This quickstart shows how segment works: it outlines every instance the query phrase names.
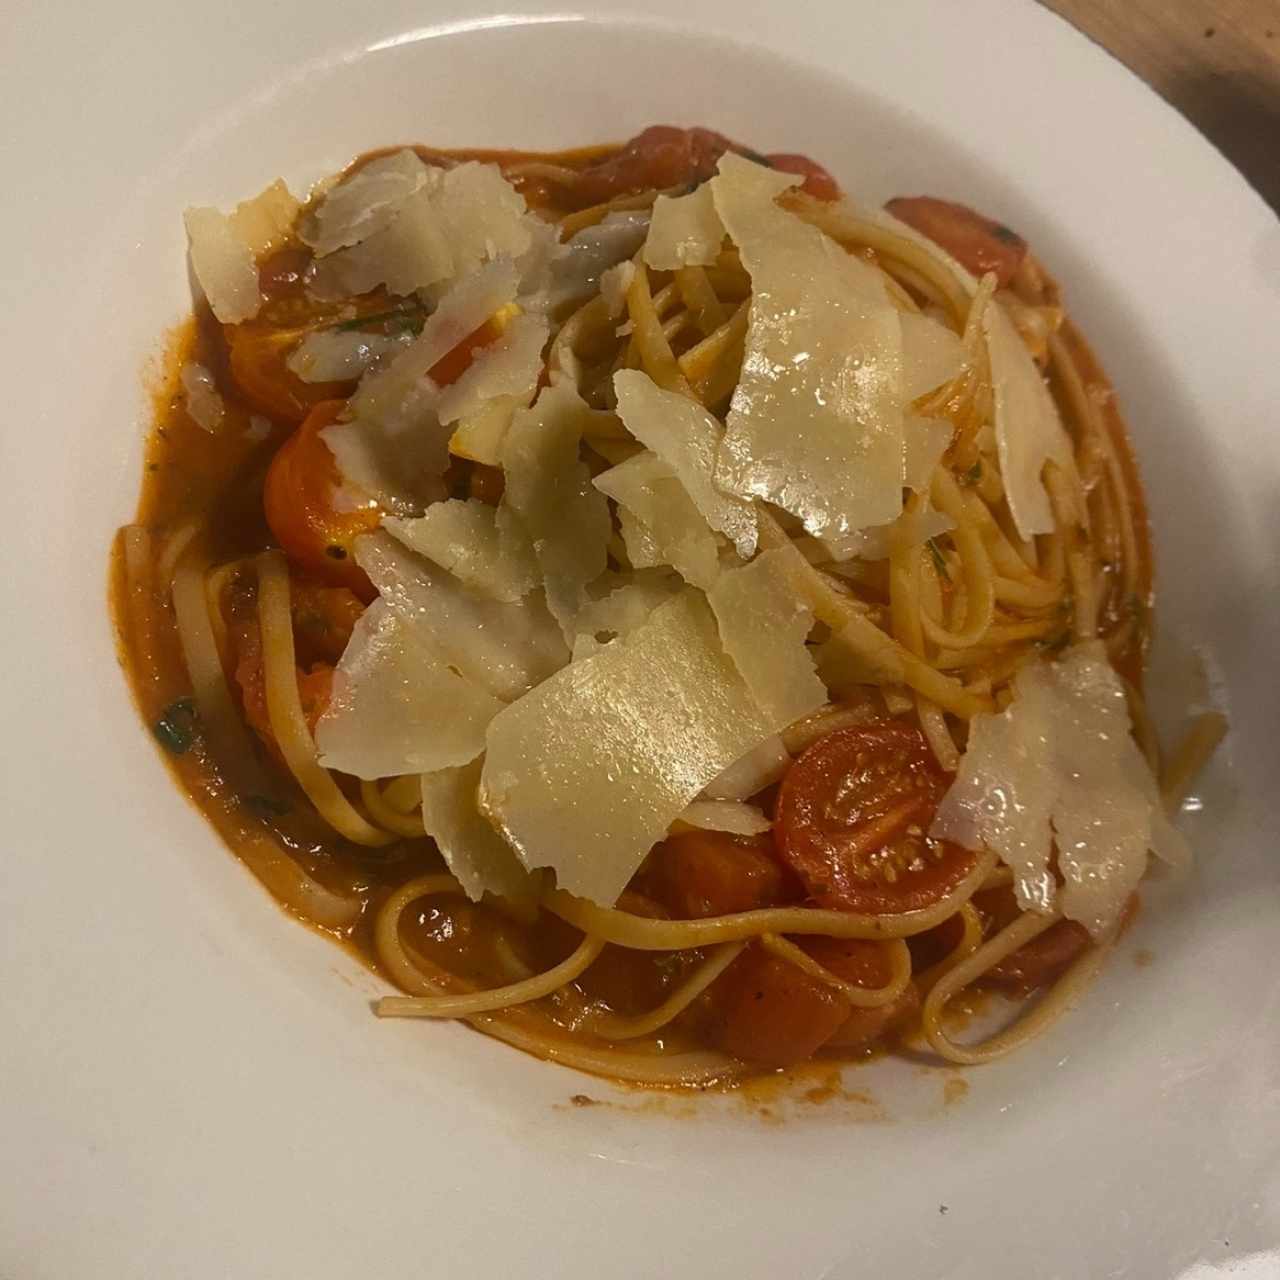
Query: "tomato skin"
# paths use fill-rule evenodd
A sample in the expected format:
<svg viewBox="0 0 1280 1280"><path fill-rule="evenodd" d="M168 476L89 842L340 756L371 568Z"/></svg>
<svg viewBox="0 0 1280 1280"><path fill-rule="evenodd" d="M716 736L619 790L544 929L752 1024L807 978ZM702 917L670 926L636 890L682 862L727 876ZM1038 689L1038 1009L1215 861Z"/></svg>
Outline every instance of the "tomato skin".
<svg viewBox="0 0 1280 1280"><path fill-rule="evenodd" d="M788 896L784 873L772 851L772 842L766 837L741 837L722 832L700 831L682 832L663 841L652 853L649 877L656 895L670 910L675 919L694 919L758 909L778 903Z"/></svg>
<svg viewBox="0 0 1280 1280"><path fill-rule="evenodd" d="M785 1067L809 1058L834 1035L848 1017L850 1005L837 991L799 971L795 966L777 958L755 945L748 946L716 983L714 991L718 1015L718 1040L724 1051L739 1059L772 1067Z"/></svg>
<svg viewBox="0 0 1280 1280"><path fill-rule="evenodd" d="M1009 228L962 204L927 196L893 198L886 203L887 211L939 245L974 275L980 276L989 271L994 272L999 286L1007 287L1029 250L1026 241Z"/></svg>
<svg viewBox="0 0 1280 1280"><path fill-rule="evenodd" d="M765 157L769 166L779 171L799 175L805 178L800 189L817 200L830 201L838 199L841 194L840 187L828 171L815 161L804 155L789 153L772 153Z"/></svg>
<svg viewBox="0 0 1280 1280"><path fill-rule="evenodd" d="M1093 940L1084 926L1075 921L1059 920L1047 930L985 972L978 981L981 986L996 988L1017 995L1024 995L1053 982L1076 960L1088 950ZM1016 918L1019 911L1011 889L999 889L975 895L975 903L986 924L989 937ZM1140 905L1139 895L1133 892L1127 901L1121 919L1121 930L1128 928L1136 916Z"/></svg>
<svg viewBox="0 0 1280 1280"><path fill-rule="evenodd" d="M932 839L925 834L949 780L936 763L920 730L899 721L838 729L813 743L792 766L781 783L776 810L775 836L782 859L797 873L811 898L822 906L870 914L893 914L924 908L944 898L974 867L978 855L950 843Z"/></svg>
<svg viewBox="0 0 1280 1280"><path fill-rule="evenodd" d="M584 204L601 203L617 196L652 189L665 189L703 182L715 175L720 157L730 150L779 170L804 177L803 190L817 198L827 200L838 198L840 191L832 176L819 164L805 156L787 153L762 156L714 131L703 128L681 128L655 124L629 140L615 154L583 171L575 188L575 196Z"/></svg>
<svg viewBox="0 0 1280 1280"><path fill-rule="evenodd" d="M324 582L348 588L364 601L372 600L372 588L353 558L354 538L377 527L382 513L373 505L348 512L336 511L333 497L341 482L336 463L320 433L337 420L346 403L339 399L316 405L303 423L280 446L268 469L264 490L264 509L270 529L292 564L308 569Z"/></svg>

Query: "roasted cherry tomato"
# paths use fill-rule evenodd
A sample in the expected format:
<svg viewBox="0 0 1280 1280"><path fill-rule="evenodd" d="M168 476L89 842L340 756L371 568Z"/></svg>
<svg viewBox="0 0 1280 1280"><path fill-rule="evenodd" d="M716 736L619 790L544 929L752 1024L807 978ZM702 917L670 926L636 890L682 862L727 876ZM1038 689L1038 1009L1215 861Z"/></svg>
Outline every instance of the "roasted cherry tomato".
<svg viewBox="0 0 1280 1280"><path fill-rule="evenodd" d="M339 510L338 494L341 480L334 457L320 433L344 411L345 400L330 400L315 406L302 424L281 445L269 467L264 488L264 509L270 529L292 563L308 570L325 582L348 587L365 601L372 598L371 586L353 558L354 539L378 526L382 512L373 504Z"/></svg>
<svg viewBox="0 0 1280 1280"><path fill-rule="evenodd" d="M920 730L897 721L840 729L818 740L795 762L783 780L777 804L775 834L780 854L799 876L812 899L822 906L870 914L894 914L926 907L946 896L973 868L977 855L953 844L928 837L927 830L949 780L936 763Z"/></svg>
<svg viewBox="0 0 1280 1280"><path fill-rule="evenodd" d="M882 1007L870 1009L853 1008L836 989L755 945L748 947L711 989L711 1030L724 1050L740 1059L772 1066L785 1066L804 1060L823 1047L850 1049L863 1047L901 1026L919 1007L914 988L908 986L902 996ZM870 989L886 986L892 975L884 947L871 941L813 938L796 941L818 962L843 981Z"/></svg>
<svg viewBox="0 0 1280 1280"><path fill-rule="evenodd" d="M780 171L799 175L805 178L800 189L819 200L834 200L840 197L840 189L835 180L823 166L804 155L785 153L774 153L764 157L770 167Z"/></svg>
<svg viewBox="0 0 1280 1280"><path fill-rule="evenodd" d="M649 127L623 145L618 152L582 171L575 188L575 197L584 205L604 202L622 195L654 189L663 189L699 183L715 176L719 158L729 150L780 170L804 176L803 190L820 199L835 199L839 194L838 186L824 168L805 156L789 154L762 156L711 130L658 125Z"/></svg>
<svg viewBox="0 0 1280 1280"><path fill-rule="evenodd" d="M973 274L980 276L989 271L994 272L1001 287L1008 286L1027 253L1028 245L1016 232L964 205L928 196L892 198L885 206L889 212L940 246Z"/></svg>
<svg viewBox="0 0 1280 1280"><path fill-rule="evenodd" d="M715 831L689 831L670 837L657 846L650 858L649 880L656 895L676 918L689 919L747 911L775 904L788 896L783 870L767 837L743 837Z"/></svg>

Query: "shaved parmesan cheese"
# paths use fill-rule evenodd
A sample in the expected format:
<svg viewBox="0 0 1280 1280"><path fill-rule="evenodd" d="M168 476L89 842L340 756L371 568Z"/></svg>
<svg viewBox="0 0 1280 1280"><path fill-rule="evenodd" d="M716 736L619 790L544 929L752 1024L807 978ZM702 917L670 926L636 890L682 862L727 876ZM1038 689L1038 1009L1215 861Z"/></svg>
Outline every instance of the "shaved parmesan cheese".
<svg viewBox="0 0 1280 1280"><path fill-rule="evenodd" d="M611 584L607 594L588 602L580 611L576 620L577 633L573 645L573 660L578 661L593 654L613 639L625 637L643 625L657 608L681 589L680 579L669 571L643 569L624 580L620 575L605 575L617 585Z"/></svg>
<svg viewBox="0 0 1280 1280"><path fill-rule="evenodd" d="M908 510L888 525L873 527L844 539L824 541L832 559L840 561L856 558L867 560L888 559L896 550L909 550L953 529L955 524L951 517L933 507L927 501L915 510Z"/></svg>
<svg viewBox="0 0 1280 1280"><path fill-rule="evenodd" d="M412 150L404 149L390 155L373 160L331 190L301 222L299 236L320 258L359 243L384 229L394 218L404 202L426 187L440 184L441 170L429 168Z"/></svg>
<svg viewBox="0 0 1280 1280"><path fill-rule="evenodd" d="M410 334L384 335L328 329L308 334L287 358L286 367L304 382L344 381L357 379L381 360L407 347L414 340Z"/></svg>
<svg viewBox="0 0 1280 1280"><path fill-rule="evenodd" d="M856 697L865 692L863 686L890 686L904 684L906 674L900 651L887 634L873 624L862 619L854 619L816 648L815 657L818 674L832 694L844 697Z"/></svg>
<svg viewBox="0 0 1280 1280"><path fill-rule="evenodd" d="M212 373L205 366L195 363L187 363L181 368L180 381L184 390L187 413L198 426L212 434L218 432L223 425L226 413L226 405L216 386Z"/></svg>
<svg viewBox="0 0 1280 1280"><path fill-rule="evenodd" d="M368 780L465 764L482 752L486 725L504 704L450 668L425 642L415 627L381 601L375 601L359 620L335 673L332 698L316 725L316 744L322 765Z"/></svg>
<svg viewBox="0 0 1280 1280"><path fill-rule="evenodd" d="M983 314L995 401L994 415L997 447L1006 499L1018 532L1025 539L1054 530L1053 508L1041 478L1045 462L1052 461L1065 470L1073 470L1073 453L1055 404L1036 365L1008 315L998 301L993 301Z"/></svg>
<svg viewBox="0 0 1280 1280"><path fill-rule="evenodd" d="M727 768L704 788L702 798L712 800L745 800L781 779L791 762L791 758L780 736L770 736Z"/></svg>
<svg viewBox="0 0 1280 1280"><path fill-rule="evenodd" d="M553 309L568 303L581 302L603 287L605 275L631 259L644 241L649 224L648 210L612 212L600 222L578 232L555 251L550 269L549 306Z"/></svg>
<svg viewBox="0 0 1280 1280"><path fill-rule="evenodd" d="M489 400L509 397L527 405L532 398L543 367L542 353L549 335L549 322L542 316L522 314L511 320L497 339L481 350L460 378L444 390L440 398L439 415L442 422L451 423L478 413Z"/></svg>
<svg viewBox="0 0 1280 1280"><path fill-rule="evenodd" d="M277 179L257 196L238 205L229 217L230 228L257 258L286 238L291 229L300 207L299 201L294 197L282 179Z"/></svg>
<svg viewBox="0 0 1280 1280"><path fill-rule="evenodd" d="M454 256L456 276L468 274L485 261L503 257L520 258L533 244L532 228L539 221L528 213L524 199L493 164L467 162L444 172L435 204L442 232Z"/></svg>
<svg viewBox="0 0 1280 1280"><path fill-rule="evenodd" d="M904 484L915 492L927 492L933 474L950 444L954 433L953 425L947 421L906 414L904 422Z"/></svg>
<svg viewBox="0 0 1280 1280"><path fill-rule="evenodd" d="M424 774L421 781L423 822L427 833L434 839L449 868L469 898L477 902L485 892L517 901L535 897L536 882L522 866L511 847L480 812L477 806L477 790L481 774L482 762L478 759L462 766Z"/></svg>
<svg viewBox="0 0 1280 1280"><path fill-rule="evenodd" d="M545 588L547 604L569 641L573 640L575 619L586 599L586 586L605 570L611 526L607 504L603 496L592 487L589 469L580 457L580 442L592 413L569 382L562 380L544 389L532 409L517 412L503 442L502 459L506 481L503 503L514 513L532 543Z"/></svg>
<svg viewBox="0 0 1280 1280"><path fill-rule="evenodd" d="M325 237L324 244L340 238L349 245L319 259L310 289L319 298L333 298L366 292L380 285L401 296L419 290L437 291L477 270L487 260L525 255L533 243L532 218L526 211L524 200L493 165L469 162L445 171L425 167L411 152L388 158L388 168L369 181L380 183L379 193L389 197L359 222L359 211L350 211L341 235ZM317 216L360 178L363 171L330 194Z"/></svg>
<svg viewBox="0 0 1280 1280"><path fill-rule="evenodd" d="M1123 683L1108 662L1102 642L1092 641L1075 647L1059 662L1026 664L1014 679L1015 699L1002 714L978 714L971 723L969 743L954 783L939 808L930 833L972 848L990 847L1013 870L1018 901L1026 910L1049 911L1058 903L1066 918L1081 922L1096 938L1114 926L1145 870L1148 850L1170 863L1184 863L1190 854L1165 816L1155 780L1132 737ZM1049 865L1055 837L1058 865L1064 882L1059 889Z"/></svg>
<svg viewBox="0 0 1280 1280"><path fill-rule="evenodd" d="M963 367L964 351L960 337L952 330L935 319L920 313L905 312L900 314L903 348L903 396L908 403L932 391L955 377Z"/></svg>
<svg viewBox="0 0 1280 1280"><path fill-rule="evenodd" d="M758 807L736 801L695 800L679 814L678 822L696 828L719 831L744 836L763 834L771 829L772 823Z"/></svg>
<svg viewBox="0 0 1280 1280"><path fill-rule="evenodd" d="M437 216L430 191L423 188L399 203L386 224L354 245L318 260L309 287L312 294L323 301L367 293L382 285L393 295L404 296L453 277L455 264L451 244Z"/></svg>
<svg viewBox="0 0 1280 1280"><path fill-rule="evenodd" d="M777 728L766 721L719 642L712 613L699 595L688 592L658 609L644 626L588 659L566 668L505 710L490 723L480 791L480 806L504 833L527 868L554 868L559 887L602 904L612 904L651 848L706 784Z"/></svg>
<svg viewBox="0 0 1280 1280"><path fill-rule="evenodd" d="M499 602L470 589L446 571L418 557L384 533L361 536L356 543L356 559L390 609L413 626L424 642L455 670L505 701L516 699L566 664L570 656L558 626L547 610L541 593L534 592L519 602Z"/></svg>
<svg viewBox="0 0 1280 1280"><path fill-rule="evenodd" d="M683 267L709 265L718 257L725 235L725 228L717 211L710 184L704 183L689 194L678 197L659 196L655 202L644 250L644 259L648 266L656 270L676 270Z"/></svg>
<svg viewBox="0 0 1280 1280"><path fill-rule="evenodd" d="M878 270L844 252L815 228L776 206L775 195L800 180L728 154L721 159L719 175L711 181L716 207L752 278L753 291L741 378L733 395L714 477L720 487L742 497L762 497L797 515L814 535L838 537L893 520L901 512L903 464L903 339L899 314L889 302Z"/></svg>
<svg viewBox="0 0 1280 1280"><path fill-rule="evenodd" d="M797 600L781 551L764 551L746 566L724 570L708 591L708 599L716 616L722 646L735 663L757 704L774 724L789 725L827 703L827 691L817 675L805 643L814 622L812 613Z"/></svg>
<svg viewBox="0 0 1280 1280"><path fill-rule="evenodd" d="M728 537L744 559L754 554L757 540L757 521L752 503L719 490L713 482L716 454L723 433L718 421L699 404L685 396L659 388L648 375L638 371L623 370L614 375L619 414L629 432L662 460L676 474L695 506L712 528Z"/></svg>
<svg viewBox="0 0 1280 1280"><path fill-rule="evenodd" d="M384 518L382 527L408 547L431 560L468 585L498 600L516 601L531 591L540 580L533 550L521 528L506 509L493 507L477 499L452 500L432 504L419 519Z"/></svg>
<svg viewBox="0 0 1280 1280"><path fill-rule="evenodd" d="M611 319L619 319L626 311L626 295L632 284L636 271L635 263L628 260L619 263L602 273L599 283L599 292L605 303Z"/></svg>
<svg viewBox="0 0 1280 1280"><path fill-rule="evenodd" d="M502 446L515 413L528 406L528 399L506 394L483 401L474 412L465 414L459 419L449 442L449 452L455 456L491 466L500 466Z"/></svg>
<svg viewBox="0 0 1280 1280"><path fill-rule="evenodd" d="M321 437L332 453L343 481L343 510L375 505L394 514L407 517L419 515L426 506L447 496L443 476L447 466L450 428L441 425L433 412L434 388L426 386L410 412L403 410L399 418L386 422L363 418L333 424L321 430Z"/></svg>
<svg viewBox="0 0 1280 1280"><path fill-rule="evenodd" d="M239 323L255 316L261 304L258 272L253 251L237 234L228 218L212 207L187 208L184 216L192 268L216 318L223 323Z"/></svg>
<svg viewBox="0 0 1280 1280"><path fill-rule="evenodd" d="M500 309L513 301L518 285L518 275L514 263L498 259L454 286L427 320L420 335L384 369L365 378L350 403L357 417L386 420L396 416L421 388L431 368Z"/></svg>
<svg viewBox="0 0 1280 1280"><path fill-rule="evenodd" d="M594 486L619 504L624 541L633 567L644 567L657 564L671 564L691 584L707 589L719 574L719 549L715 536L676 475L655 455L646 451L595 477Z"/></svg>

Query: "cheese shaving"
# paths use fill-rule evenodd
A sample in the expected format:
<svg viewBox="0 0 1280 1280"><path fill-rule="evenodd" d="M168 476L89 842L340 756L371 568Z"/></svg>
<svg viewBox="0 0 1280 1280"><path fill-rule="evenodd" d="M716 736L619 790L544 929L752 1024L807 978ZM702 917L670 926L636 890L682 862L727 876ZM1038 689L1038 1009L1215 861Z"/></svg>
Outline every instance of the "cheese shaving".
<svg viewBox="0 0 1280 1280"><path fill-rule="evenodd" d="M605 570L611 525L606 499L592 487L589 469L579 456L582 436L593 414L566 380L544 388L533 408L516 413L503 443L502 458L506 482L503 502L518 519L534 549L550 609L569 641L573 640L575 618L585 601L587 585Z"/></svg>
<svg viewBox="0 0 1280 1280"><path fill-rule="evenodd" d="M184 215L192 268L216 318L224 324L240 323L256 315L261 305L258 273L254 253L248 244L237 235L229 219L213 207L188 208Z"/></svg>
<svg viewBox="0 0 1280 1280"><path fill-rule="evenodd" d="M590 658L567 667L501 713L490 723L480 791L480 806L501 829L527 868L552 867L560 888L604 905L613 903L654 844L709 782L772 732L719 641L712 613L698 593L688 592L659 608L644 626Z"/></svg>
<svg viewBox="0 0 1280 1280"><path fill-rule="evenodd" d="M510 398L527 405L533 396L543 367L542 353L549 335L549 324L543 316L523 314L511 319L497 339L479 352L473 362L457 381L445 389L440 399L439 414L441 422L454 423L465 417L477 415L490 400Z"/></svg>
<svg viewBox="0 0 1280 1280"><path fill-rule="evenodd" d="M693 399L658 387L648 375L637 371L623 370L614 376L619 415L628 431L655 454L675 474L710 527L732 540L740 556L750 558L757 545L757 521L752 503L721 491L713 481L717 452L723 432L717 420Z"/></svg>
<svg viewBox="0 0 1280 1280"><path fill-rule="evenodd" d="M448 572L420 558L384 533L373 533L356 540L356 559L390 609L415 628L424 643L458 672L505 702L515 700L567 663L569 652L540 592L533 592L518 602L499 602L471 589Z"/></svg>
<svg viewBox="0 0 1280 1280"><path fill-rule="evenodd" d="M721 488L745 498L761 497L798 516L814 535L839 537L893 520L901 511L903 463L903 364L901 323L876 269L849 255L814 228L776 205L775 196L799 180L755 164L726 153L711 184L717 209L752 278L753 290L741 379L734 391L714 479Z"/></svg>
<svg viewBox="0 0 1280 1280"><path fill-rule="evenodd" d="M540 577L533 550L519 523L505 507L495 508L477 499L463 500L453 499L431 505L419 519L384 518L382 527L403 544L448 571L464 583L497 600L512 602L520 599L538 585Z"/></svg>
<svg viewBox="0 0 1280 1280"><path fill-rule="evenodd" d="M312 383L358 379L375 365L407 347L413 340L410 334L385 335L330 329L307 334L286 360L287 369L303 381Z"/></svg>
<svg viewBox="0 0 1280 1280"><path fill-rule="evenodd" d="M710 184L704 183L689 194L677 197L659 196L655 202L644 248L644 261L654 270L673 271L683 267L709 265L716 260L725 236L725 229L717 210Z"/></svg>
<svg viewBox="0 0 1280 1280"><path fill-rule="evenodd" d="M814 623L813 614L797 600L781 551L764 551L748 565L723 571L708 591L708 599L716 617L722 646L734 661L755 700L772 723L785 727L827 703L827 690L817 675L805 643Z"/></svg>
<svg viewBox="0 0 1280 1280"><path fill-rule="evenodd" d="M745 836L760 835L772 829L772 823L760 808L740 802L717 800L695 800L681 812L677 821L687 826Z"/></svg>
<svg viewBox="0 0 1280 1280"><path fill-rule="evenodd" d="M392 221L403 204L421 190L440 183L441 171L427 166L412 150L403 149L392 154L375 159L331 189L299 223L299 236L320 258L359 243L382 230Z"/></svg>
<svg viewBox="0 0 1280 1280"><path fill-rule="evenodd" d="M427 834L434 839L450 870L471 900L477 901L487 892L512 901L532 900L536 895L536 882L522 866L511 847L478 810L477 791L483 763L478 759L462 766L424 774L421 779L422 817Z"/></svg>
<svg viewBox="0 0 1280 1280"><path fill-rule="evenodd" d="M240 203L228 217L231 230L257 258L281 243L289 234L300 207L299 201L292 194L282 179L277 179L254 198Z"/></svg>
<svg viewBox="0 0 1280 1280"><path fill-rule="evenodd" d="M957 376L963 365L964 351L960 336L932 317L920 313L904 312L899 315L903 347L903 397L908 403L934 390Z"/></svg>
<svg viewBox="0 0 1280 1280"><path fill-rule="evenodd" d="M719 574L719 547L714 534L673 471L655 455L646 451L595 477L594 487L615 500L622 512L621 527L630 562L637 568L666 563L672 566L692 585L709 588Z"/></svg>
<svg viewBox="0 0 1280 1280"><path fill-rule="evenodd" d="M359 619L335 673L331 700L316 726L316 744L322 765L368 780L449 767L474 759L483 748L486 725L504 704L453 670L424 642L418 629L378 600Z"/></svg>
<svg viewBox="0 0 1280 1280"><path fill-rule="evenodd" d="M1022 338L998 301L994 301L985 311L984 322L995 400L994 419L999 460L1006 499L1017 530L1024 540L1053 531L1054 519L1049 496L1041 478L1045 462L1052 461L1070 473L1074 468L1072 449L1052 397Z"/></svg>
<svg viewBox="0 0 1280 1280"><path fill-rule="evenodd" d="M1003 713L978 715L971 721L969 742L955 781L939 808L930 833L971 848L992 848L1013 871L1018 902L1025 910L1048 911L1059 905L1065 917L1083 923L1095 937L1104 935L1119 919L1128 898L1145 871L1148 849L1170 864L1182 864L1190 857L1184 842L1165 817L1156 782L1131 735L1124 685L1109 663L1101 641L1075 646L1060 662L1027 664L1015 677L1015 699ZM1055 840L1062 887L1057 886L1050 864Z"/></svg>

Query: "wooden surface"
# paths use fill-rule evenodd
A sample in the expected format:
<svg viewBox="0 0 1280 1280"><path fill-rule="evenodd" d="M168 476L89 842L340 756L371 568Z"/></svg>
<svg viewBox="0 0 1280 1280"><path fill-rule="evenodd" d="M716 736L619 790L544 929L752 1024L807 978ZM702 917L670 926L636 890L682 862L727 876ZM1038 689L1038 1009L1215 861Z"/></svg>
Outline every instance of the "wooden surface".
<svg viewBox="0 0 1280 1280"><path fill-rule="evenodd" d="M1199 128L1238 168L1278 213L1280 209L1280 0L1042 0L1126 64Z"/></svg>

